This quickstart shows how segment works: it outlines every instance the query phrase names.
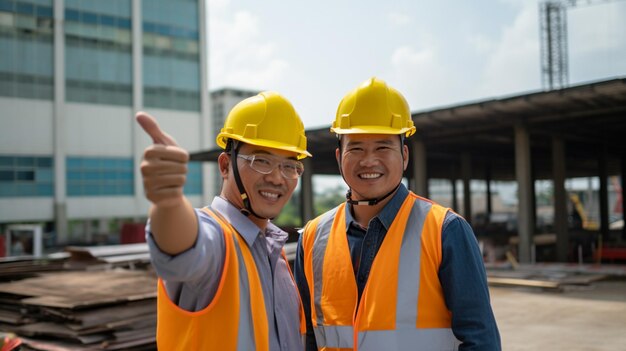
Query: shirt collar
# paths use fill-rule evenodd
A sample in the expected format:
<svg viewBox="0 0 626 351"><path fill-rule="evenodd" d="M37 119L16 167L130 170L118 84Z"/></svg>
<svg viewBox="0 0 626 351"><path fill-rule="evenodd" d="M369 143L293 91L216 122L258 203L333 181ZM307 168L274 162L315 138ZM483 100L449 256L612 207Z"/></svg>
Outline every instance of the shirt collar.
<svg viewBox="0 0 626 351"><path fill-rule="evenodd" d="M371 220L377 218L382 224L387 231L394 220L402 204L406 198L408 196L409 192L405 185L401 183L398 188L398 189L391 199L383 208L378 215ZM346 225L357 225L357 223L352 215L351 210L352 205L347 203L347 207L345 212L346 220Z"/></svg>
<svg viewBox="0 0 626 351"><path fill-rule="evenodd" d="M251 248L258 235L262 234L261 229L246 216L241 213L236 207L222 197L216 196L213 200L210 207L220 213L245 240L249 247ZM265 235L277 242L284 244L288 238L288 234L269 221L265 231Z"/></svg>

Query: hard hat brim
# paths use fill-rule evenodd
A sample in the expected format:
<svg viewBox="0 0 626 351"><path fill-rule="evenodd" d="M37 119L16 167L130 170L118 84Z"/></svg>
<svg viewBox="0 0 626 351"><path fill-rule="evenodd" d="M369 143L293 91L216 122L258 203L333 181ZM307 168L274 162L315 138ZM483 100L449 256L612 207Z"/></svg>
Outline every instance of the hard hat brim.
<svg viewBox="0 0 626 351"><path fill-rule="evenodd" d="M377 126L353 126L348 129L336 128L331 127L330 131L340 135L345 134L377 134L398 135L405 134L406 138L414 134L416 130L415 126L408 128L401 128L401 129L389 127Z"/></svg>
<svg viewBox="0 0 626 351"><path fill-rule="evenodd" d="M227 139L237 140L246 144L265 147L275 149L291 152L295 153L298 160L303 159L307 157L312 157L312 155L307 151L289 144L277 142L272 140L260 139L250 139L233 134L225 133L221 133L218 139L217 145L225 149Z"/></svg>

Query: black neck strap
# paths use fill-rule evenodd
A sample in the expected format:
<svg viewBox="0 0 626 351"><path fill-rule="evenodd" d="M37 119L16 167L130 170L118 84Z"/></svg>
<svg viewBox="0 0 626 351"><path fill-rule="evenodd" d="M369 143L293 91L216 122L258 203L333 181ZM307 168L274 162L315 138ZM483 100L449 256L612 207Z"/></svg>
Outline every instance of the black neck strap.
<svg viewBox="0 0 626 351"><path fill-rule="evenodd" d="M352 195L351 189L348 189L347 193L346 194L346 202L353 205L363 205L372 206L376 205L394 193L399 187L401 183L399 183L396 187L389 192L383 196L375 199L361 200L352 200L351 197L351 193Z"/></svg>
<svg viewBox="0 0 626 351"><path fill-rule="evenodd" d="M346 195L346 202L352 205L363 205L372 206L376 205L394 193L399 187L401 183L400 181L396 187L395 187L389 192L383 196L375 199L357 200L352 200L352 191L349 187ZM341 138L338 134L339 161L339 172L347 185L347 182L344 175L343 175L341 163L342 159L342 153ZM403 162L404 160L403 147L405 139L404 133L400 135L401 145L400 151Z"/></svg>
<svg viewBox="0 0 626 351"><path fill-rule="evenodd" d="M239 210L243 215L248 216L252 215L260 219L272 219L260 216L256 214L252 207L249 197L241 180L240 174L239 174L237 158L238 152L242 144L239 142L229 140L228 142L233 143L232 147L231 160L234 176L244 207Z"/></svg>

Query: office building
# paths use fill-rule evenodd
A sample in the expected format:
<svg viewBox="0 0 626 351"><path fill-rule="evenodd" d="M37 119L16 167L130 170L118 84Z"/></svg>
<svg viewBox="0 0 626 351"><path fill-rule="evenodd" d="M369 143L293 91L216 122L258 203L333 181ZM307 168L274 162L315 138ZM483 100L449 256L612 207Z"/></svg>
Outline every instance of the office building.
<svg viewBox="0 0 626 351"><path fill-rule="evenodd" d="M212 147L214 143L207 86L206 0L0 0L0 230L11 223L43 223L56 244L89 241L92 232L107 232L121 221L140 221L146 217L149 205L144 196L139 167L143 150L151 141L134 120L135 111L146 110L157 118L162 128L176 138L180 145L191 152ZM211 198L213 186L210 178L201 176L210 167L191 162L185 192L194 205L201 205Z"/></svg>

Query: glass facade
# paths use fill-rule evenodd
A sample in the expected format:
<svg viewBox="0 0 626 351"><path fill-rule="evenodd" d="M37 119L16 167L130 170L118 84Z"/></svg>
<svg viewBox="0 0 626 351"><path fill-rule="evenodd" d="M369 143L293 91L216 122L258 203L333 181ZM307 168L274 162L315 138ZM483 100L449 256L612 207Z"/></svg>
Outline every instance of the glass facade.
<svg viewBox="0 0 626 351"><path fill-rule="evenodd" d="M134 195L134 163L132 158L110 157L67 157L66 162L67 196L130 196ZM191 162L188 166L188 171L187 180L184 190L185 194L192 195L197 195L202 193L202 181L201 164L196 162Z"/></svg>
<svg viewBox="0 0 626 351"><path fill-rule="evenodd" d="M0 96L52 100L53 96L53 23L52 0L0 0Z"/></svg>
<svg viewBox="0 0 626 351"><path fill-rule="evenodd" d="M26 156L22 155L18 156L4 155L0 155L0 197L10 197L49 196L53 196L53 159L49 156Z"/></svg>
<svg viewBox="0 0 626 351"><path fill-rule="evenodd" d="M133 162L133 158L104 158L82 157L68 157L66 162L67 196L93 196L134 195L134 184L133 179L134 175Z"/></svg>
<svg viewBox="0 0 626 351"><path fill-rule="evenodd" d="M66 42L65 55L66 87L66 101L132 106L132 61L131 30L131 0L108 0L104 1L82 0L65 0L65 38Z"/></svg>
<svg viewBox="0 0 626 351"><path fill-rule="evenodd" d="M67 101L132 106L132 36L131 29L132 17L131 0L65 0L65 80ZM200 74L198 4L197 0L151 0L142 2L144 105L150 107L192 111L200 111ZM53 0L0 0L0 90L0 96L53 100Z"/></svg>
<svg viewBox="0 0 626 351"><path fill-rule="evenodd" d="M202 195L202 170L200 162L188 162L188 172L186 182L184 189L184 193L188 195Z"/></svg>
<svg viewBox="0 0 626 351"><path fill-rule="evenodd" d="M132 0L64 0L65 74L66 100L70 102L132 106ZM189 111L200 111L200 76L198 5L197 0L143 0L142 4L144 99L144 106ZM50 100L54 98L54 36L53 0L0 0L0 96ZM71 197L88 196L135 196L133 157L101 157L67 156L66 161L66 194ZM52 156L0 154L0 197L27 196L54 196L54 169ZM193 162L189 164L185 193L189 195L202 195L202 164Z"/></svg>
<svg viewBox="0 0 626 351"><path fill-rule="evenodd" d="M198 4L196 0L151 0L142 2L143 28L143 68L144 90L144 106L178 110L200 111L200 78Z"/></svg>

